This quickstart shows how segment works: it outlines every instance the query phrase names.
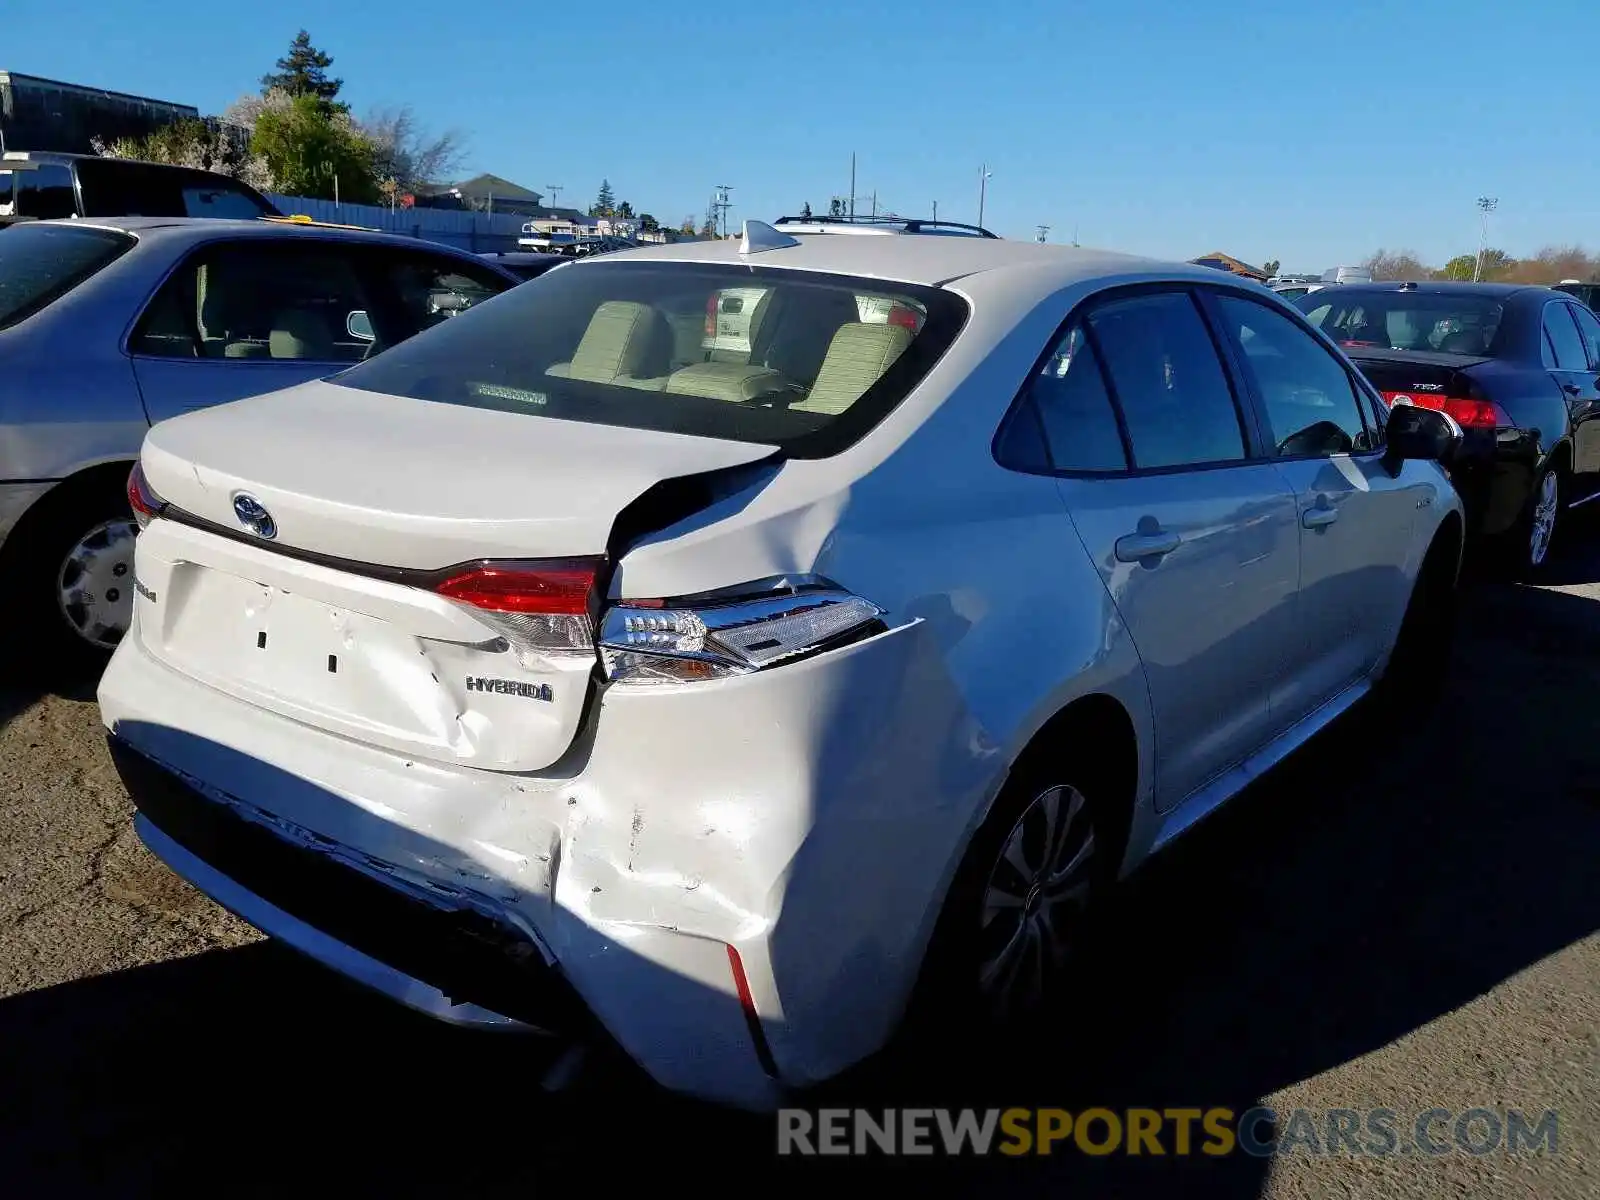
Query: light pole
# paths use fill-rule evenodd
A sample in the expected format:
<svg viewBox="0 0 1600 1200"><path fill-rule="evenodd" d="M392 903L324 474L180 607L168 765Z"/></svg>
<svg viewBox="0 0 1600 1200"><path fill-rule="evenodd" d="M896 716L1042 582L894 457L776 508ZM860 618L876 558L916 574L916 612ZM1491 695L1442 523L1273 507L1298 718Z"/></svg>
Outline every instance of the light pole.
<svg viewBox="0 0 1600 1200"><path fill-rule="evenodd" d="M1487 197L1479 197L1476 203L1481 213L1481 228L1480 245L1475 265L1473 281L1477 282L1481 281L1483 262L1487 247L1487 233L1489 217L1496 209L1498 202L1497 198Z"/></svg>
<svg viewBox="0 0 1600 1200"><path fill-rule="evenodd" d="M980 196L977 223L981 228L983 224L986 196L986 187L987 181L993 174L987 170L986 163L980 170Z"/></svg>

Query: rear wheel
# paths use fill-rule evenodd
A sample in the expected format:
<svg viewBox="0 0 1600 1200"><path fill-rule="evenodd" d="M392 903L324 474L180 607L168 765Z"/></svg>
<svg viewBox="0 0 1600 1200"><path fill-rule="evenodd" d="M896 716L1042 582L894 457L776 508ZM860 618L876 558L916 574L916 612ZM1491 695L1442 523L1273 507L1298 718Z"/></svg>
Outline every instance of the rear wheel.
<svg viewBox="0 0 1600 1200"><path fill-rule="evenodd" d="M130 626L133 608L135 524L124 492L108 485L82 486L40 502L43 506L18 533L11 562L15 570L11 637L22 661L56 681L75 681L99 672Z"/></svg>
<svg viewBox="0 0 1600 1200"><path fill-rule="evenodd" d="M1498 538L1501 563L1505 572L1515 578L1526 579L1537 576L1545 567L1559 532L1561 508L1564 498L1564 480L1558 465L1552 464L1541 469L1535 478L1523 511L1516 525Z"/></svg>
<svg viewBox="0 0 1600 1200"><path fill-rule="evenodd" d="M1120 854L1119 825L1113 818L1118 796L1104 773L1054 754L1033 754L1020 762L968 850L945 904L923 976L912 1023L914 1031L949 1033L964 1042L991 1040L1009 1025L1026 1025L1069 995L1074 967L1085 951L1095 918L1116 877Z"/></svg>

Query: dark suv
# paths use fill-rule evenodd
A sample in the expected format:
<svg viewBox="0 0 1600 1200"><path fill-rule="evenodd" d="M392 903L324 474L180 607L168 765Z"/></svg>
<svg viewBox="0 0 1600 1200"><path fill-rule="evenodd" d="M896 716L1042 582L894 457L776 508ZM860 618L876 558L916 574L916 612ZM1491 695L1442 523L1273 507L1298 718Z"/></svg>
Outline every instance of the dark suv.
<svg viewBox="0 0 1600 1200"><path fill-rule="evenodd" d="M247 218L282 215L262 194L236 179L197 169L87 155L47 152L20 152L0 156L0 224L22 219L49 219L73 217L168 216Z"/></svg>

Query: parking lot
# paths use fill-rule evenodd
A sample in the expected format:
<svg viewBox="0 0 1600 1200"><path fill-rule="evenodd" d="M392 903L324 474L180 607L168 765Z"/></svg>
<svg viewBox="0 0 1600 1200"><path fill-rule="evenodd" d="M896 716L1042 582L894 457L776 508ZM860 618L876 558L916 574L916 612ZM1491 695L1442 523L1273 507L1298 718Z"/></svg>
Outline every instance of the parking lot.
<svg viewBox="0 0 1600 1200"><path fill-rule="evenodd" d="M1593 1196L1600 1193L1600 712L1600 551L1567 549L1551 586L1478 585L1468 594L1454 675L1439 711L1398 726L1358 713L1144 873L1118 909L1107 948L1092 959L1098 985L1012 1073L952 1055L850 1083L856 1102L889 1105L1210 1105L1559 1110L1556 1156L1340 1159L1090 1159L1074 1154L937 1167L972 1193L1266 1196ZM264 1195L314 1184L330 1170L365 1190L524 1195L573 1181L715 1179L743 1186L802 1164L772 1160L773 1123L662 1097L625 1074L602 1074L556 1096L537 1088L548 1054L540 1045L455 1033L409 1017L275 948L168 874L139 844L103 747L92 694L46 694L0 685L0 1171L14 1194L168 1192L180 1184ZM864 1171L869 1163L831 1161L812 1170Z"/></svg>

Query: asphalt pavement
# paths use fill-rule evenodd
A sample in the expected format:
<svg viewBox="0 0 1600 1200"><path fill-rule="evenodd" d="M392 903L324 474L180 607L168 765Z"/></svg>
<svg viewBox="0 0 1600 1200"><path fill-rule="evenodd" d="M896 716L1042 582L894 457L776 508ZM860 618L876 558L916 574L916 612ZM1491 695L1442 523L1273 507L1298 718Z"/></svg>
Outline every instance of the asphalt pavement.
<svg viewBox="0 0 1600 1200"><path fill-rule="evenodd" d="M1476 583L1467 594L1458 651L1443 703L1408 720L1358 711L1139 875L1119 903L1081 999L1008 1059L978 1060L956 1048L866 1070L834 1091L829 1103L906 1107L1250 1107L1557 1111L1559 1135L1553 1154L1089 1157L1078 1153L976 1160L775 1159L775 1122L674 1099L604 1062L555 1094L539 1087L553 1056L542 1042L446 1030L370 997L270 943L177 880L141 846L105 751L91 689L63 693L0 681L0 1182L7 1194L144 1195L200 1187L221 1195L281 1195L332 1184L387 1194L526 1195L636 1184L742 1190L794 1176L813 1183L932 1179L953 1194L1268 1197L1594 1197L1600 1194L1600 548L1594 535L1565 554L1546 587Z"/></svg>

